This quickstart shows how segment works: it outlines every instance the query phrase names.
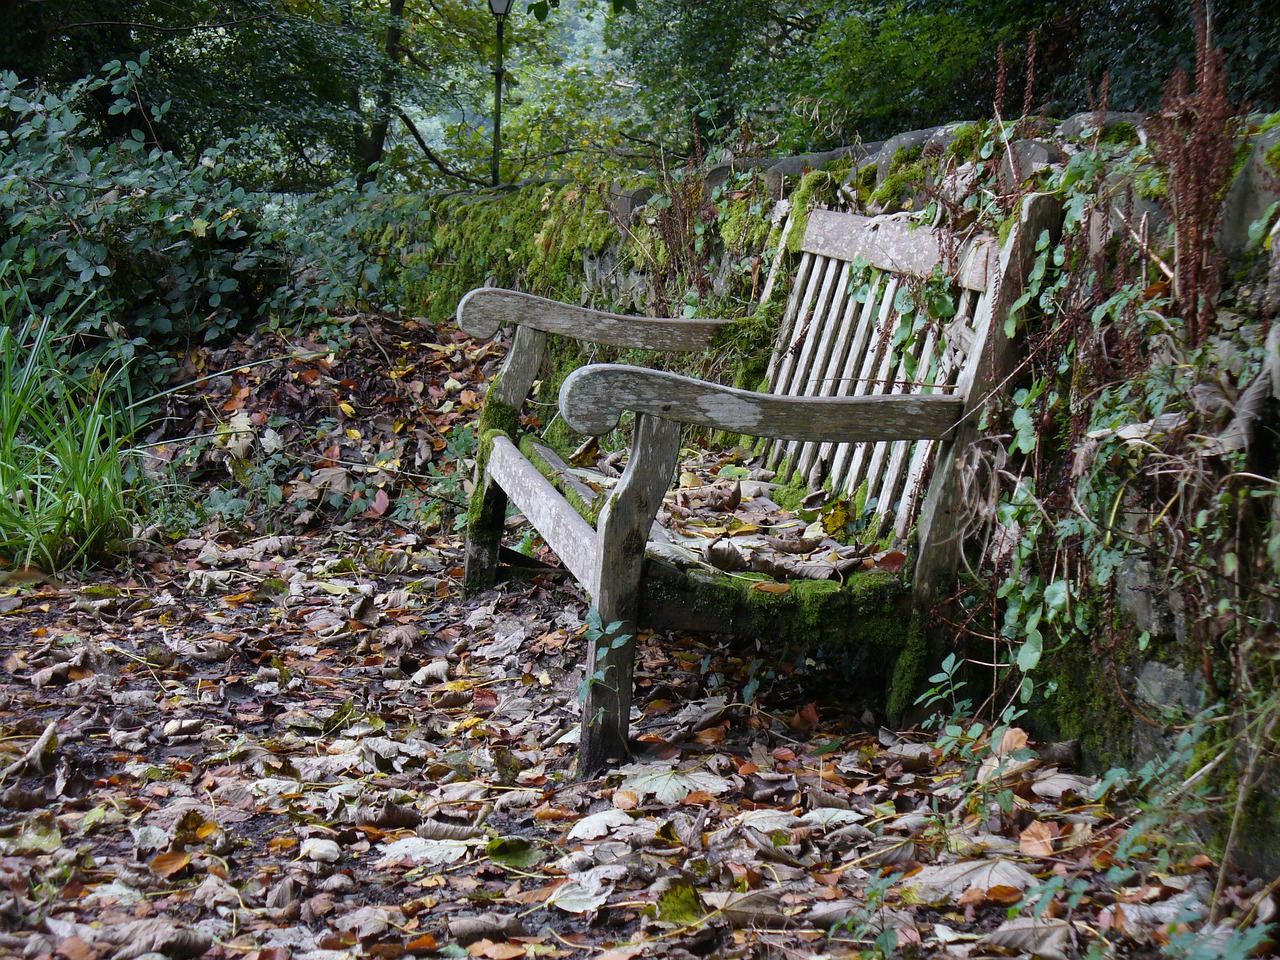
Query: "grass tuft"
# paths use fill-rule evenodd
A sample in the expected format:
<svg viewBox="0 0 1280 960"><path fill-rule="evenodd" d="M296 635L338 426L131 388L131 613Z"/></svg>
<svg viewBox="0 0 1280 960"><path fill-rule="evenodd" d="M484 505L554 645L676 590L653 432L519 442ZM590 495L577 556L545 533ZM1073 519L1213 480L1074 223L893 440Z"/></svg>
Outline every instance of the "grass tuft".
<svg viewBox="0 0 1280 960"><path fill-rule="evenodd" d="M73 379L58 362L50 319L35 316L21 288L3 284L4 272L0 270L0 451L0 567L37 568L49 573L92 564L116 552L129 533L132 517L125 478L123 415L113 408L115 377L87 383Z"/></svg>

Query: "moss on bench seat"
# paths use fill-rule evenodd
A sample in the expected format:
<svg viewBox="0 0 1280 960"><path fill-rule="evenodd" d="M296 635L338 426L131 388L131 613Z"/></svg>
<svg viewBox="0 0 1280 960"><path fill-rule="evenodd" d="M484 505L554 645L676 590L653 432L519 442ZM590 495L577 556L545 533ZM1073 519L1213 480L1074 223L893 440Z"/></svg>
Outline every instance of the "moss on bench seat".
<svg viewBox="0 0 1280 960"><path fill-rule="evenodd" d="M913 702L925 651L925 638L911 622L909 585L903 576L875 570L855 574L843 583L832 580L792 580L784 593L760 588L758 584L777 582L759 575L726 574L702 569L685 571L668 562L651 556L646 558L639 615L641 623L659 622L672 628L766 638L770 652L782 656L788 651L843 659L860 683L881 693L890 716L897 719Z"/></svg>

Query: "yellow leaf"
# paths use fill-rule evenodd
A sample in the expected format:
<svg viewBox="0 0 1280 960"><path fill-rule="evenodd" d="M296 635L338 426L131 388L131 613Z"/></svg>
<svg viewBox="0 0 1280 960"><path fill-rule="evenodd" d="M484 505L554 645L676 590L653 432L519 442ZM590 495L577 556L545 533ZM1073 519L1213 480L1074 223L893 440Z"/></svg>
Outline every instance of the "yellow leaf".
<svg viewBox="0 0 1280 960"><path fill-rule="evenodd" d="M771 594L784 594L789 592L789 584L770 581L760 581L752 584L752 589Z"/></svg>
<svg viewBox="0 0 1280 960"><path fill-rule="evenodd" d="M192 855L188 852L171 851L160 854L152 860L150 866L154 873L163 878L169 878L183 869L192 861Z"/></svg>
<svg viewBox="0 0 1280 960"><path fill-rule="evenodd" d="M358 430L349 428L345 432L347 437L352 440L357 440L361 439L362 434Z"/></svg>
<svg viewBox="0 0 1280 960"><path fill-rule="evenodd" d="M340 410L348 416L356 416L356 409L347 401L340 401L339 406Z"/></svg>

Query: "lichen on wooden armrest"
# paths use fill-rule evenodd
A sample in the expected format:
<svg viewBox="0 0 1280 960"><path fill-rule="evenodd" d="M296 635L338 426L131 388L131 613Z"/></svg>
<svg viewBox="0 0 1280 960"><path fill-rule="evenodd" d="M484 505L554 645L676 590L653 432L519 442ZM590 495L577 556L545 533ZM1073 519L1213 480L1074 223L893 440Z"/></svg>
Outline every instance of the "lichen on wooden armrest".
<svg viewBox="0 0 1280 960"><path fill-rule="evenodd" d="M486 338L493 336L502 325L520 325L589 342L612 346L660 351L690 351L706 349L717 330L733 321L725 319L688 319L624 316L562 303L533 295L499 288L477 288L462 298L457 309L457 321L460 328L473 337Z"/></svg>
<svg viewBox="0 0 1280 960"><path fill-rule="evenodd" d="M558 401L563 418L576 432L599 436L615 428L623 411L642 413L662 419L755 436L805 441L867 442L942 438L960 420L964 405L959 397L941 394L903 394L850 397L796 397L746 391L675 374L619 364L593 364L574 371L563 383Z"/></svg>

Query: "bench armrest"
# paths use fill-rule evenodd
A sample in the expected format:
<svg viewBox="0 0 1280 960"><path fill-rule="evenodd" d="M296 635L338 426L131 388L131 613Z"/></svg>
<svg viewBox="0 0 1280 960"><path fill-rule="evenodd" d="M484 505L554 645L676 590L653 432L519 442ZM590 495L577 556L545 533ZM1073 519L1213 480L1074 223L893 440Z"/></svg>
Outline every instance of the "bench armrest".
<svg viewBox="0 0 1280 960"><path fill-rule="evenodd" d="M683 319L624 316L566 304L529 294L498 288L478 288L465 295L457 307L457 321L460 328L473 337L486 338L493 336L502 325L521 325L535 329L604 345L660 351L690 351L707 349L716 330L733 321L724 319Z"/></svg>
<svg viewBox="0 0 1280 960"><path fill-rule="evenodd" d="M722 386L675 374L618 364L598 364L581 367L564 380L558 402L568 426L584 434L601 435L615 428L622 412L628 410L662 419L755 436L804 441L865 442L943 438L960 419L965 403L958 397L941 394L905 394L850 397L803 397L766 394Z"/></svg>

